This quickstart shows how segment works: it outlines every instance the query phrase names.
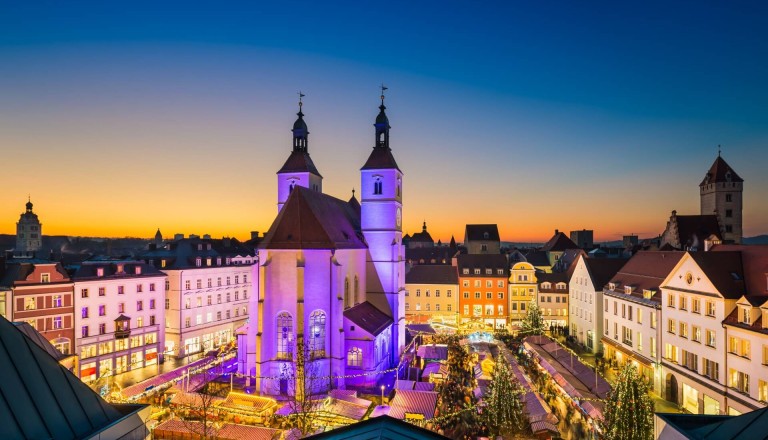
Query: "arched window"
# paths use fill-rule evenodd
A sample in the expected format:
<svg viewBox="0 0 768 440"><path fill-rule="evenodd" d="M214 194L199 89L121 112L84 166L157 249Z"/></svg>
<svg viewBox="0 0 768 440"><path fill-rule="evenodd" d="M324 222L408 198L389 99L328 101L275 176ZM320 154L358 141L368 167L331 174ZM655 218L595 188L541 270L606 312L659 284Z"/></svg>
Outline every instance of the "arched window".
<svg viewBox="0 0 768 440"><path fill-rule="evenodd" d="M66 355L70 354L71 344L69 338L57 338L51 341L51 342L57 350Z"/></svg>
<svg viewBox="0 0 768 440"><path fill-rule="evenodd" d="M277 317L276 325L277 335L277 359L292 359L293 328L293 323L292 316L286 312L281 312Z"/></svg>
<svg viewBox="0 0 768 440"><path fill-rule="evenodd" d="M383 189L382 184L383 186L382 181L377 179L374 183L374 195L381 195Z"/></svg>
<svg viewBox="0 0 768 440"><path fill-rule="evenodd" d="M351 307L352 303L352 299L350 295L350 292L349 279L347 276L344 281L344 302L345 308L347 308Z"/></svg>
<svg viewBox="0 0 768 440"><path fill-rule="evenodd" d="M354 305L358 305L360 303L359 290L359 280L357 275L355 275L354 282Z"/></svg>
<svg viewBox="0 0 768 440"><path fill-rule="evenodd" d="M353 347L348 351L347 358L347 365L351 367L362 367L362 350L357 347Z"/></svg>
<svg viewBox="0 0 768 440"><path fill-rule="evenodd" d="M310 316L309 323L309 343L310 357L312 358L325 356L325 333L326 315L324 311L320 310L314 310Z"/></svg>

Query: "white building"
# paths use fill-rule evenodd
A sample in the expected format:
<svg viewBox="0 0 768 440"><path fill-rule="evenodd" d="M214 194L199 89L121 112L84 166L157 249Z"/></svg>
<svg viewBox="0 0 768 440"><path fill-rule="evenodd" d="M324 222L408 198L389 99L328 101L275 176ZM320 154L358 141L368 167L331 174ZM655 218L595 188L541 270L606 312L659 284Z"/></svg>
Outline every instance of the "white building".
<svg viewBox="0 0 768 440"><path fill-rule="evenodd" d="M601 352L600 336L603 332L603 288L607 283L618 271L626 261L622 259L594 258L589 258L583 255L579 255L569 282L569 298L568 302L570 309L569 323L570 327L569 335L585 346L587 350L593 353Z"/></svg>
<svg viewBox="0 0 768 440"><path fill-rule="evenodd" d="M661 327L659 323L661 314L661 285L683 255L683 252L663 252L641 251L634 255L604 287L603 310L603 327L602 342L605 349L605 359L614 361L621 366L629 362L634 363L640 374L644 376L656 394L662 394L662 383L660 357Z"/></svg>
<svg viewBox="0 0 768 440"><path fill-rule="evenodd" d="M80 377L84 382L156 364L163 361L165 309L165 274L144 262L136 261L109 260L83 262L72 275L74 285L75 353L80 356Z"/></svg>
<svg viewBox="0 0 768 440"><path fill-rule="evenodd" d="M256 275L255 266L257 259L253 251L234 239L214 239L192 236L185 238L177 236L175 240L158 247L153 245L141 258L153 265L167 275L165 310L165 352L176 357L182 357L204 353L234 341L235 331L248 320L248 300L252 294L254 280Z"/></svg>

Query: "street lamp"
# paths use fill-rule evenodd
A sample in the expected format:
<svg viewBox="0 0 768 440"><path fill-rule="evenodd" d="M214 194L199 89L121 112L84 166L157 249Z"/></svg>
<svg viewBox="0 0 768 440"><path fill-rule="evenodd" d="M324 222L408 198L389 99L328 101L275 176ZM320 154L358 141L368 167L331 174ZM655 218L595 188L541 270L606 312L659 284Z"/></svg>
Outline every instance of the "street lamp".
<svg viewBox="0 0 768 440"><path fill-rule="evenodd" d="M381 405L384 406L384 395L385 385L381 385L380 390L381 388Z"/></svg>

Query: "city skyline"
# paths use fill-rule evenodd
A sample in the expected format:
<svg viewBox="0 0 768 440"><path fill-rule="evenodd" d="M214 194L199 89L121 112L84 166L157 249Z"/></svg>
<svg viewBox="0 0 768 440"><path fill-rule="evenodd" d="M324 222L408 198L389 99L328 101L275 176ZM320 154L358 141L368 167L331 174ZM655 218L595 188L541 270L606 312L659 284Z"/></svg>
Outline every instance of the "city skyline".
<svg viewBox="0 0 768 440"><path fill-rule="evenodd" d="M380 83L386 83L393 150L404 173L404 233L416 233L425 219L435 240L461 239L466 223L498 223L503 241L545 242L556 228L562 231L594 229L596 241L611 241L631 233L653 238L662 232L672 209L681 214L699 214L698 185L722 145L723 157L744 180L744 236L768 233L768 208L761 201L768 187L761 165L768 161L768 113L761 104L766 101L766 30L758 26L764 4L748 4L737 10L705 4L649 5L642 8L608 4L588 11L566 3L550 11L531 6L391 5L373 15L352 4L324 7L307 3L295 7L234 5L230 10L181 8L121 10L110 5L48 6L44 12L24 5L9 6L0 35L0 49L9 67L0 78L5 105L0 106L0 147L5 152L7 189L0 194L0 233L12 234L29 193L46 235L126 236L151 237L159 226L166 237L178 233L247 238L250 230L267 231L276 212L275 175L290 151L290 131L297 109L297 90L303 91L311 157L326 179L324 192L346 200L360 185L358 173L372 146ZM306 20L292 14L299 7Z"/></svg>

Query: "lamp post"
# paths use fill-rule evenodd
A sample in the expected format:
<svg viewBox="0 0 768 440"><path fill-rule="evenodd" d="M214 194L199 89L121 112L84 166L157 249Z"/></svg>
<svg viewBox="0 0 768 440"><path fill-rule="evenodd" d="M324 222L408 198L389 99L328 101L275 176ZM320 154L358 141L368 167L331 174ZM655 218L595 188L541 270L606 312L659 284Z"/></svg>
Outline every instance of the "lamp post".
<svg viewBox="0 0 768 440"><path fill-rule="evenodd" d="M385 385L381 385L380 390L381 388L381 406L384 406L384 395Z"/></svg>

